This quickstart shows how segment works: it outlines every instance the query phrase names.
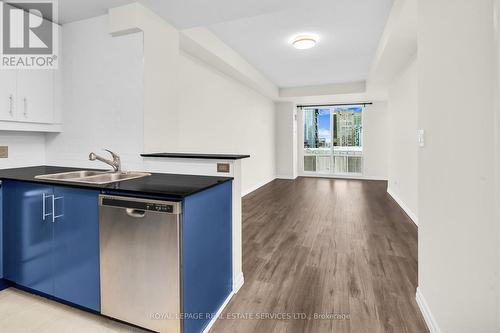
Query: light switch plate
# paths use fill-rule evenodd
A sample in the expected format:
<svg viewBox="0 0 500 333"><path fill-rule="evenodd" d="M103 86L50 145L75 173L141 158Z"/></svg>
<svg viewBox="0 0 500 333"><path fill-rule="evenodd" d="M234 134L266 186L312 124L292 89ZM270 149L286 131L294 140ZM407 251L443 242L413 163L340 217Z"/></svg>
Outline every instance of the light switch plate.
<svg viewBox="0 0 500 333"><path fill-rule="evenodd" d="M418 132L418 143L420 147L425 147L425 131L423 129L419 129Z"/></svg>
<svg viewBox="0 0 500 333"><path fill-rule="evenodd" d="M0 146L0 158L8 158L8 146Z"/></svg>
<svg viewBox="0 0 500 333"><path fill-rule="evenodd" d="M230 164L228 163L217 163L217 172L222 173L230 173Z"/></svg>

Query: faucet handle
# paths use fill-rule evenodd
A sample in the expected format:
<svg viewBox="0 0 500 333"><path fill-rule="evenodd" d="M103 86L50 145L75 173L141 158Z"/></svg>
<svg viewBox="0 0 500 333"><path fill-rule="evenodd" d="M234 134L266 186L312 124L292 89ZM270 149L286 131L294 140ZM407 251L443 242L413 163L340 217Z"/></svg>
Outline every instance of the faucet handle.
<svg viewBox="0 0 500 333"><path fill-rule="evenodd" d="M106 151L111 154L114 160L119 160L120 158L120 156L112 151L108 149L104 149L102 150Z"/></svg>
<svg viewBox="0 0 500 333"><path fill-rule="evenodd" d="M113 168L114 172L122 172L121 167L121 163L119 155L107 149L103 149L111 154L113 159L112 161L97 155L97 154L93 153L93 152L89 154L89 160L94 161L94 160L98 160L109 165Z"/></svg>

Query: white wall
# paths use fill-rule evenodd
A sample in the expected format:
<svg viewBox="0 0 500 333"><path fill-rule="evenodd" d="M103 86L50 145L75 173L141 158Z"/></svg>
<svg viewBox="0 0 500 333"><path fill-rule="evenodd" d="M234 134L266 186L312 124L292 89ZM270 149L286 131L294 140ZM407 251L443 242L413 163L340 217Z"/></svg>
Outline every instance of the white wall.
<svg viewBox="0 0 500 333"><path fill-rule="evenodd" d="M190 152L233 153L250 154L251 158L243 160L242 167L242 188L244 193L275 178L275 169L274 104L269 98L265 97L195 59L189 56L181 54L180 62L179 97L179 143L178 150Z"/></svg>
<svg viewBox="0 0 500 333"><path fill-rule="evenodd" d="M499 310L499 221L495 217L495 175L499 173L494 159L499 147L495 146L494 87L495 64L494 49L493 8L491 0L474 1L420 0L419 5L418 65L419 69L419 127L426 130L426 147L419 150L419 290L424 297L428 308L442 332L464 333L473 332L491 333L500 331L498 324Z"/></svg>
<svg viewBox="0 0 500 333"><path fill-rule="evenodd" d="M500 0L494 0L495 16L495 35L496 51L495 55L496 63L496 73L495 96L495 116L496 120L495 125L496 126L495 131L496 140L494 152L495 152L495 168L496 172L495 179L496 188L495 193L495 202L500 203ZM500 222L500 204L496 204L496 215L495 220ZM497 326L500 331L500 307L499 305L497 317ZM500 276L500 257L499 255L497 267L497 276ZM496 244L500 244L500 232L497 232L497 237ZM500 286L497 289L497 299L500 300Z"/></svg>
<svg viewBox="0 0 500 333"><path fill-rule="evenodd" d="M296 107L294 103L290 102L275 102L276 116L275 120L276 124L275 128L276 144L276 174L278 178L287 179L295 179L297 175L297 150L296 146L297 140L297 134Z"/></svg>
<svg viewBox="0 0 500 333"><path fill-rule="evenodd" d="M99 153L100 148L108 148L121 154L124 167L130 170L152 169L158 172L159 168L149 161L145 163L139 155L144 151L143 118L143 33L137 33L113 37L108 32L108 15L67 24L63 28L64 89L63 95L64 123L64 133L47 136L47 160L49 164L86 167L107 167L102 163L87 161L90 150ZM237 153L250 154L251 158L243 161L242 172L242 189L244 193L274 178L275 174L274 102L189 56L181 55L178 61L179 80L176 87L178 103L171 105L165 102L164 109L173 108L178 115L174 121L178 130L177 151L216 153Z"/></svg>
<svg viewBox="0 0 500 333"><path fill-rule="evenodd" d="M388 191L400 204L414 220L418 224L418 147L417 143L418 109L417 103L418 95L417 85L418 81L417 63L416 56L412 61L399 75L390 85L388 91L388 106L389 134L388 145L389 149L388 160Z"/></svg>
<svg viewBox="0 0 500 333"><path fill-rule="evenodd" d="M138 2L110 9L108 17L109 22L108 31L114 36L121 36L140 31L143 32L143 55L144 59L143 70L143 116L144 136L144 150L149 151L171 151L176 149L179 136L177 127L178 119L177 99L178 95L177 86L178 77L179 41L179 32L172 26L152 11L148 9Z"/></svg>
<svg viewBox="0 0 500 333"><path fill-rule="evenodd" d="M370 179L387 180L388 140L388 130L387 107L387 102L378 101L374 101L372 105L367 105L363 113L363 149L364 159L363 163L364 171L364 177Z"/></svg>
<svg viewBox="0 0 500 333"><path fill-rule="evenodd" d="M6 159L0 159L0 169L31 166L41 165L45 164L45 135L41 133L11 132L0 131L0 146L9 146L9 157Z"/></svg>
<svg viewBox="0 0 500 333"><path fill-rule="evenodd" d="M63 108L64 133L47 135L47 164L88 167L105 167L104 164L88 161L88 154L93 151L99 154L100 148L106 148L119 152L126 168L139 169L142 163L139 154L143 148L143 131L142 52L142 32L114 38L107 32L107 15L64 25L63 30Z"/></svg>

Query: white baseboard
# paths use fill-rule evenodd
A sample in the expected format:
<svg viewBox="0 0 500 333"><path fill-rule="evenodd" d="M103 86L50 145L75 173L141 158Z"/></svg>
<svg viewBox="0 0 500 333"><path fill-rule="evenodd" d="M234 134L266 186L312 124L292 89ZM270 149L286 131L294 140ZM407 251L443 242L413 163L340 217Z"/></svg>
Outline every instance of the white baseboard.
<svg viewBox="0 0 500 333"><path fill-rule="evenodd" d="M242 272L234 279L233 284L233 292L236 294L240 289L243 286L244 282L244 277Z"/></svg>
<svg viewBox="0 0 500 333"><path fill-rule="evenodd" d="M242 271L238 276L233 283L233 290L228 296L211 320L202 332L203 333L208 333L211 328L215 323L220 316L222 312L227 305L231 299L239 290L243 285L244 283L244 277Z"/></svg>
<svg viewBox="0 0 500 333"><path fill-rule="evenodd" d="M361 178L357 178L361 180L365 180L382 181L388 181L388 178L384 176L361 176Z"/></svg>
<svg viewBox="0 0 500 333"><path fill-rule="evenodd" d="M383 181L387 181L387 177L378 176L374 176L354 175L345 174L339 175L332 174L312 173L302 173L298 176L302 177L323 178L341 179L354 180L368 180Z"/></svg>
<svg viewBox="0 0 500 333"><path fill-rule="evenodd" d="M276 177L272 177L268 179L253 186L248 189L244 190L242 190L242 197L243 197L255 191L261 187L271 182L276 179Z"/></svg>
<svg viewBox="0 0 500 333"><path fill-rule="evenodd" d="M422 314L427 325L431 333L442 333L434 317L431 312L429 307L419 287L417 287L416 296L416 301Z"/></svg>
<svg viewBox="0 0 500 333"><path fill-rule="evenodd" d="M389 188L388 187L387 192L396 202L410 218L417 227L418 227L418 216L405 205L403 201L399 198L391 188Z"/></svg>
<svg viewBox="0 0 500 333"><path fill-rule="evenodd" d="M233 290L228 296L220 307L219 309L214 316L213 316L208 324L202 332L203 333L208 333L209 331L215 323L220 316L222 312L229 302L234 295L235 294Z"/></svg>
<svg viewBox="0 0 500 333"><path fill-rule="evenodd" d="M289 175L278 175L277 174L276 179L290 180L294 180L298 177L294 177Z"/></svg>

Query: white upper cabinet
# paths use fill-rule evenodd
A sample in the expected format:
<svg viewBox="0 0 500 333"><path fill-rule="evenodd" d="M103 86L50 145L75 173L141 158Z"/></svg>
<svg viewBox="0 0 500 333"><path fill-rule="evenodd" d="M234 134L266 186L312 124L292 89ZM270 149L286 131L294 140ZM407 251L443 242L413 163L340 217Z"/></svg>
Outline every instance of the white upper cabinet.
<svg viewBox="0 0 500 333"><path fill-rule="evenodd" d="M0 120L14 120L16 112L16 103L17 93L16 89L17 83L17 70L1 70L0 73Z"/></svg>
<svg viewBox="0 0 500 333"><path fill-rule="evenodd" d="M39 123L45 123L49 124L54 122L54 88L55 84L54 79L54 70L50 69L37 69L35 70L19 70L17 74L17 107L16 120L21 121Z"/></svg>
<svg viewBox="0 0 500 333"><path fill-rule="evenodd" d="M12 69L10 70L0 69L0 130L59 132L61 129L61 98L62 74L61 69L62 63L59 61L59 69ZM53 24L57 36L61 39L62 30L60 26ZM58 48L60 57L61 50L59 42L55 42L54 47Z"/></svg>

